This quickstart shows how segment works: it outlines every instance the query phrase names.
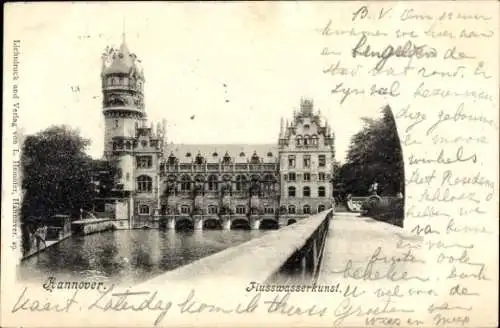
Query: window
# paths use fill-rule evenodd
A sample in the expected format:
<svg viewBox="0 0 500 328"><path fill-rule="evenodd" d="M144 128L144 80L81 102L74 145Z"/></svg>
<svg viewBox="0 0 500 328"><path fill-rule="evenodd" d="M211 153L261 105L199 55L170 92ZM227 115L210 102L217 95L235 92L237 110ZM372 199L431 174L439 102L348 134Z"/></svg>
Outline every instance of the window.
<svg viewBox="0 0 500 328"><path fill-rule="evenodd" d="M204 158L200 155L202 154L198 154L195 159L195 163L198 165L202 165L204 162Z"/></svg>
<svg viewBox="0 0 500 328"><path fill-rule="evenodd" d="M245 155L245 153L244 152L240 152L239 156L242 157L246 156Z"/></svg>
<svg viewBox="0 0 500 328"><path fill-rule="evenodd" d="M143 215L147 215L150 214L150 210L148 205L146 205L142 204L144 205L139 205L139 214Z"/></svg>
<svg viewBox="0 0 500 328"><path fill-rule="evenodd" d="M304 205L303 208L303 214L311 214L311 209L309 205Z"/></svg>
<svg viewBox="0 0 500 328"><path fill-rule="evenodd" d="M240 205L236 207L236 213L239 214L245 214L246 212L246 208L247 207L243 206Z"/></svg>
<svg viewBox="0 0 500 328"><path fill-rule="evenodd" d="M185 156L186 157L191 157L191 153L189 152L187 152Z"/></svg>
<svg viewBox="0 0 500 328"><path fill-rule="evenodd" d="M208 207L208 214L217 214L217 207L213 205L209 206Z"/></svg>
<svg viewBox="0 0 500 328"><path fill-rule="evenodd" d="M123 85L128 86L129 84L129 79L127 78L123 78Z"/></svg>
<svg viewBox="0 0 500 328"><path fill-rule="evenodd" d="M273 214L274 212L274 208L272 207L265 207L264 211L266 215L267 214Z"/></svg>
<svg viewBox="0 0 500 328"><path fill-rule="evenodd" d="M181 191L189 191L191 188L191 180L189 176L185 175L181 178Z"/></svg>
<svg viewBox="0 0 500 328"><path fill-rule="evenodd" d="M302 144L302 136L298 135L296 138L296 142L297 146L301 146Z"/></svg>
<svg viewBox="0 0 500 328"><path fill-rule="evenodd" d="M274 191L275 189L275 180L273 176L274 175L268 174L264 176L263 183L263 190L269 192Z"/></svg>
<svg viewBox="0 0 500 328"><path fill-rule="evenodd" d="M319 205L318 208L318 212L321 212L325 210L326 209L324 205Z"/></svg>
<svg viewBox="0 0 500 328"><path fill-rule="evenodd" d="M318 189L318 197L325 197L326 193L325 188L324 186L320 186Z"/></svg>
<svg viewBox="0 0 500 328"><path fill-rule="evenodd" d="M288 167L291 168L295 168L295 166L296 160L295 155L289 155L288 158Z"/></svg>
<svg viewBox="0 0 500 328"><path fill-rule="evenodd" d="M310 187L306 186L304 187L303 188L303 197L309 197L311 196L311 192Z"/></svg>
<svg viewBox="0 0 500 328"><path fill-rule="evenodd" d="M268 157L272 157L273 156L272 152L268 152L267 155Z"/></svg>
<svg viewBox="0 0 500 328"><path fill-rule="evenodd" d="M236 178L236 191L243 191L246 183L246 177L241 175L238 175Z"/></svg>
<svg viewBox="0 0 500 328"><path fill-rule="evenodd" d="M311 176L310 173L304 173L303 178L305 179L303 180L307 182L311 180Z"/></svg>
<svg viewBox="0 0 500 328"><path fill-rule="evenodd" d="M137 178L137 191L140 192L152 192L152 178L148 176L142 175Z"/></svg>
<svg viewBox="0 0 500 328"><path fill-rule="evenodd" d="M318 166L321 167L325 167L326 165L326 156L324 155L319 155L318 158Z"/></svg>
<svg viewBox="0 0 500 328"><path fill-rule="evenodd" d="M288 180L291 181L296 181L296 174L294 172L290 172L289 174L288 172Z"/></svg>
<svg viewBox="0 0 500 328"><path fill-rule="evenodd" d="M288 197L295 197L296 195L296 188L294 186L290 186L289 188L288 186Z"/></svg>
<svg viewBox="0 0 500 328"><path fill-rule="evenodd" d="M310 126L309 124L305 124L304 127L305 130L307 130L311 127Z"/></svg>
<svg viewBox="0 0 500 328"><path fill-rule="evenodd" d="M313 145L317 145L318 143L318 136L316 135L314 135L311 137L311 141Z"/></svg>
<svg viewBox="0 0 500 328"><path fill-rule="evenodd" d="M217 189L217 176L213 175L210 175L208 179L208 187L209 191L216 191Z"/></svg>
<svg viewBox="0 0 500 328"><path fill-rule="evenodd" d="M324 172L319 172L318 175L318 180L321 181L325 181L325 177L326 177Z"/></svg>
<svg viewBox="0 0 500 328"><path fill-rule="evenodd" d="M152 156L137 156L137 168L151 168L152 166Z"/></svg>
<svg viewBox="0 0 500 328"><path fill-rule="evenodd" d="M307 136L304 136L303 144L306 146L309 145L309 136L305 135Z"/></svg>
<svg viewBox="0 0 500 328"><path fill-rule="evenodd" d="M119 128L119 121L117 118L115 121L115 128Z"/></svg>
<svg viewBox="0 0 500 328"><path fill-rule="evenodd" d="M186 205L182 205L181 208L181 213L184 214L188 214L192 211L191 210L190 206Z"/></svg>
<svg viewBox="0 0 500 328"><path fill-rule="evenodd" d="M291 214L296 214L296 209L294 205L289 205L288 208L288 213Z"/></svg>
<svg viewBox="0 0 500 328"><path fill-rule="evenodd" d="M304 169L305 168L310 168L311 164L311 156L309 155L304 155L303 162Z"/></svg>

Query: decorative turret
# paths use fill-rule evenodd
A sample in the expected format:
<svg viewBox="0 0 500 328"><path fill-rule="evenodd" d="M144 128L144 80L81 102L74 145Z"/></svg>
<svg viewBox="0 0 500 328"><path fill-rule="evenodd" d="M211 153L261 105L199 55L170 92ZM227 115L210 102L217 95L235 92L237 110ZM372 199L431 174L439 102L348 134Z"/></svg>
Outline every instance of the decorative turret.
<svg viewBox="0 0 500 328"><path fill-rule="evenodd" d="M300 114L304 116L312 116L313 112L313 101L308 99L301 99L301 107Z"/></svg>

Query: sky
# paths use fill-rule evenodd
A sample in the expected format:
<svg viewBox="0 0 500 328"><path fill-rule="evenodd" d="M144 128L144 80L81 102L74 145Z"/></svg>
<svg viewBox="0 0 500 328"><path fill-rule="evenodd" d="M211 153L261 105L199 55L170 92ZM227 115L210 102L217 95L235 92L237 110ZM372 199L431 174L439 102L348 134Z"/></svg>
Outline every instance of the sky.
<svg viewBox="0 0 500 328"><path fill-rule="evenodd" d="M100 82L101 55L106 46L119 46L124 31L128 48L142 60L145 76L145 104L149 120L155 122L166 118L168 143L277 143L281 117L291 120L294 109L298 109L302 97L311 98L336 135L336 159L343 161L351 136L362 128L360 116L378 116L380 105L355 100L342 104L329 93L335 85L330 77L322 73L323 69L336 61L320 55L324 42L317 31L325 23L313 18L314 13L301 3L289 2L279 5L275 3L253 4L220 4L210 3L193 5L181 3L123 4L92 3L88 4L55 4L36 9L37 13L23 23L20 51L20 94L21 98L20 123L26 134L36 133L54 124L65 124L79 129L84 137L91 139L92 143L88 151L93 157L101 157L103 149L104 121L102 114ZM340 27L347 18L331 13L334 22Z"/></svg>

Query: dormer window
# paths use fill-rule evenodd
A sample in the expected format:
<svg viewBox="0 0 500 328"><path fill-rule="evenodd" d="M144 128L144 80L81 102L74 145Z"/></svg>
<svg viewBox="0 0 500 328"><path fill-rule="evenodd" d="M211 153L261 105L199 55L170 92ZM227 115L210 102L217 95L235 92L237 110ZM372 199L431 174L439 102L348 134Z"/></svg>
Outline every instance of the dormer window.
<svg viewBox="0 0 500 328"><path fill-rule="evenodd" d="M212 154L213 157L217 157L218 156L217 152L215 152Z"/></svg>
<svg viewBox="0 0 500 328"><path fill-rule="evenodd" d="M226 152L223 159L224 164L230 164L231 160L231 158L228 153L229 152Z"/></svg>
<svg viewBox="0 0 500 328"><path fill-rule="evenodd" d="M267 155L268 157L272 157L273 156L272 152L268 152Z"/></svg>
<svg viewBox="0 0 500 328"><path fill-rule="evenodd" d="M189 152L187 152L185 156L187 157L191 157L191 153Z"/></svg>
<svg viewBox="0 0 500 328"><path fill-rule="evenodd" d="M173 154L172 152L168 158L168 164L170 165L174 165L176 162L176 158Z"/></svg>
<svg viewBox="0 0 500 328"><path fill-rule="evenodd" d="M203 158L200 153L198 153L195 160L195 163L199 165L203 164Z"/></svg>
<svg viewBox="0 0 500 328"><path fill-rule="evenodd" d="M259 163L259 157L255 151L254 152L251 158L251 162L252 164L256 164Z"/></svg>
<svg viewBox="0 0 500 328"><path fill-rule="evenodd" d="M305 124L304 127L305 130L307 130L311 127L310 126L309 124Z"/></svg>
<svg viewBox="0 0 500 328"><path fill-rule="evenodd" d="M244 157L245 155L244 151L243 153L242 151L239 155L240 157Z"/></svg>

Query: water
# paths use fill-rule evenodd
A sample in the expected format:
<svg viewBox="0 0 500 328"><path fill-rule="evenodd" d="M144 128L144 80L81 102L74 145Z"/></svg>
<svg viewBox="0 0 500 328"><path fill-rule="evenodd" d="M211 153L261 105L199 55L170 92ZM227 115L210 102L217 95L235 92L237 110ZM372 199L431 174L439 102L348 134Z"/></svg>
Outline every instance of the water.
<svg viewBox="0 0 500 328"><path fill-rule="evenodd" d="M23 261L19 267L19 278L26 281L44 281L50 275L62 280L89 278L98 278L102 281L110 279L114 283L139 283L199 259L263 235L267 231L257 230L233 230L229 231L205 230L201 231L120 230L93 234L85 236L73 236Z"/></svg>

